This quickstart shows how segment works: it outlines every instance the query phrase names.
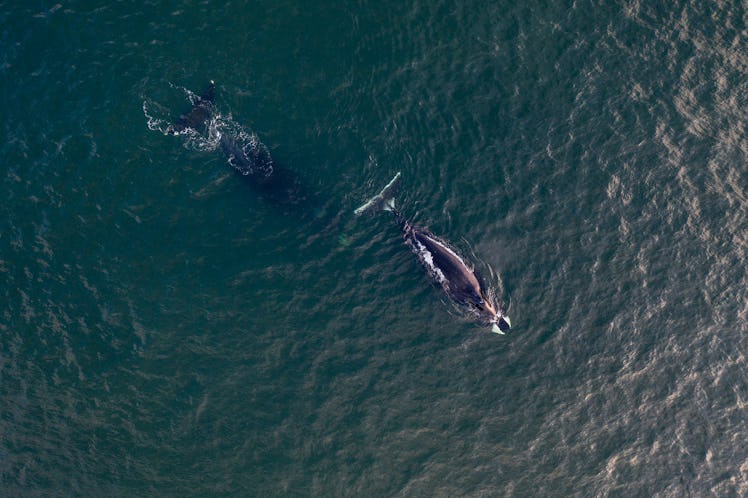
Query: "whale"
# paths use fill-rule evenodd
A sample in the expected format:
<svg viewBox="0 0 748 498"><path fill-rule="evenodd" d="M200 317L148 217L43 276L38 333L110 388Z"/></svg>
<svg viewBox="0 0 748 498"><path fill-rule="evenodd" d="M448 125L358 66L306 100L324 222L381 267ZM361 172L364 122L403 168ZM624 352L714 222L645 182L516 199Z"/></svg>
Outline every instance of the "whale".
<svg viewBox="0 0 748 498"><path fill-rule="evenodd" d="M195 96L192 107L187 113L181 114L174 124L169 130L171 134L180 134L189 130L193 130L200 132L204 130L215 111L214 103L215 99L215 84L212 79L209 84L203 92L199 96Z"/></svg>
<svg viewBox="0 0 748 498"><path fill-rule="evenodd" d="M192 94L191 99L192 104L190 109L178 117L167 129L166 134L183 135L196 134L207 135L213 132L220 136L218 144L230 166L238 173L265 199L280 205L298 205L305 201L310 200L311 196L302 184L299 178L288 168L274 160L268 148L252 133L228 117L214 123L214 118L220 115L215 102L216 92L215 83L212 79L203 92L198 95Z"/></svg>
<svg viewBox="0 0 748 498"><path fill-rule="evenodd" d="M399 185L401 175L399 171L392 180L376 195L355 210L354 214L358 216L368 212L388 211L393 214L400 227L405 241L432 279L454 303L465 308L483 324L491 326L492 333L504 334L511 329L511 321L494 301L493 295L486 286L482 277L470 263L446 240L434 234L426 228L412 224L395 205L395 194Z"/></svg>

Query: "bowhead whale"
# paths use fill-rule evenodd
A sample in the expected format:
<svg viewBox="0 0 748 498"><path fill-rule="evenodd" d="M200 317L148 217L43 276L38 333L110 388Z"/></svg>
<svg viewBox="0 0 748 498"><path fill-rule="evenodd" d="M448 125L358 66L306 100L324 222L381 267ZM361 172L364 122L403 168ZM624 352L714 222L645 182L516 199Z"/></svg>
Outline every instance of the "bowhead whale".
<svg viewBox="0 0 748 498"><path fill-rule="evenodd" d="M398 185L400 174L399 171L382 191L353 212L357 215L374 210L383 210L392 212L400 226L406 242L432 278L443 290L451 300L473 312L481 322L492 326L492 332L503 334L511 328L510 321L494 302L481 277L471 265L447 242L423 227L412 225L395 206L394 193Z"/></svg>
<svg viewBox="0 0 748 498"><path fill-rule="evenodd" d="M201 132L213 115L215 110L214 106L215 94L215 83L211 80L208 86L201 95L195 97L192 107L189 112L182 114L174 124L169 131L173 134L177 134L182 133L189 129Z"/></svg>
<svg viewBox="0 0 748 498"><path fill-rule="evenodd" d="M240 174L265 198L277 204L286 205L295 205L310 198L309 194L295 175L287 168L275 161L268 149L254 134L246 130L229 118L218 125L214 131L220 135L219 146L224 153L229 164ZM192 96L192 108L182 115L167 128L167 134L177 135L193 133L206 134L213 118L219 113L215 101L215 84L212 80L201 94Z"/></svg>

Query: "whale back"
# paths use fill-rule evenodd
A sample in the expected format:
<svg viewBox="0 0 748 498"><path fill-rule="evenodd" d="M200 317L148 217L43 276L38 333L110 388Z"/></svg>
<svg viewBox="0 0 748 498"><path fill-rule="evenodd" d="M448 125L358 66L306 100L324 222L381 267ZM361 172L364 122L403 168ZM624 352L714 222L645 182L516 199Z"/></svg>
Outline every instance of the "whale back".
<svg viewBox="0 0 748 498"><path fill-rule="evenodd" d="M431 276L456 303L474 308L479 312L484 311L490 313L487 308L491 306L487 301L486 293L480 277L475 271L449 243L423 228L417 227L409 227L409 231L405 235L407 241Z"/></svg>
<svg viewBox="0 0 748 498"><path fill-rule="evenodd" d="M190 129L197 131L202 131L214 113L215 89L215 85L212 80L209 85L200 96L194 97L193 105L189 112L182 114L174 124L174 132L177 133Z"/></svg>

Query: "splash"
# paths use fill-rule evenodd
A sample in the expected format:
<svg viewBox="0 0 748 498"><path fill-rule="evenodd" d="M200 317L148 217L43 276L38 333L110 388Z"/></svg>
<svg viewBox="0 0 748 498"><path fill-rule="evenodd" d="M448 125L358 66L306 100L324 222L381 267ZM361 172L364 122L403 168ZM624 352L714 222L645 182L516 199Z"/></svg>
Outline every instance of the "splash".
<svg viewBox="0 0 748 498"><path fill-rule="evenodd" d="M145 100L142 107L147 124L148 130L159 132L164 135L179 136L184 138L183 146L189 150L204 151L214 151L220 146L223 130L226 126L225 123L227 119L217 112L211 118L206 125L206 133L201 133L197 130L191 128L187 128L180 130L176 130L170 118L171 114L159 104ZM189 99L192 103L196 97L190 92Z"/></svg>
<svg viewBox="0 0 748 498"><path fill-rule="evenodd" d="M233 119L231 114L223 115L212 105L211 110L211 118L206 122L204 131L191 128L183 128L177 129L172 122L174 113L154 101L145 100L142 107L149 129L167 135L183 137L183 144L186 149L204 152L214 151L219 148L223 149L227 156L227 163L243 175L255 175L267 179L273 172L273 161L268 149L255 134L245 128ZM193 106L200 102L200 96L188 89L171 84L171 87L182 91L187 101Z"/></svg>
<svg viewBox="0 0 748 498"><path fill-rule="evenodd" d="M269 177L273 172L273 160L267 147L260 140L258 136L235 121L230 115L217 121L216 126L217 139L228 156L227 162L242 175L255 175L265 178Z"/></svg>

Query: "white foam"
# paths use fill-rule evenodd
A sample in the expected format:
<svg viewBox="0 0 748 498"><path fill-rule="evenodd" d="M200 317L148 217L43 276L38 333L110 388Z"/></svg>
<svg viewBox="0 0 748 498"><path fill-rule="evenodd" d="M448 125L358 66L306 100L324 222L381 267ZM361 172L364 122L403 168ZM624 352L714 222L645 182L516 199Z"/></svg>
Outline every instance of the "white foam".
<svg viewBox="0 0 748 498"><path fill-rule="evenodd" d="M427 268L431 275L442 285L443 285L449 282L443 272L434 263L433 256L426 246L416 239L414 236L412 239L415 245L416 253L419 258Z"/></svg>
<svg viewBox="0 0 748 498"><path fill-rule="evenodd" d="M442 248L447 252L458 260L462 266L466 268L472 273L474 269L463 260L457 253L444 243L438 239L434 237L430 237L426 235L431 241L438 245Z"/></svg>

